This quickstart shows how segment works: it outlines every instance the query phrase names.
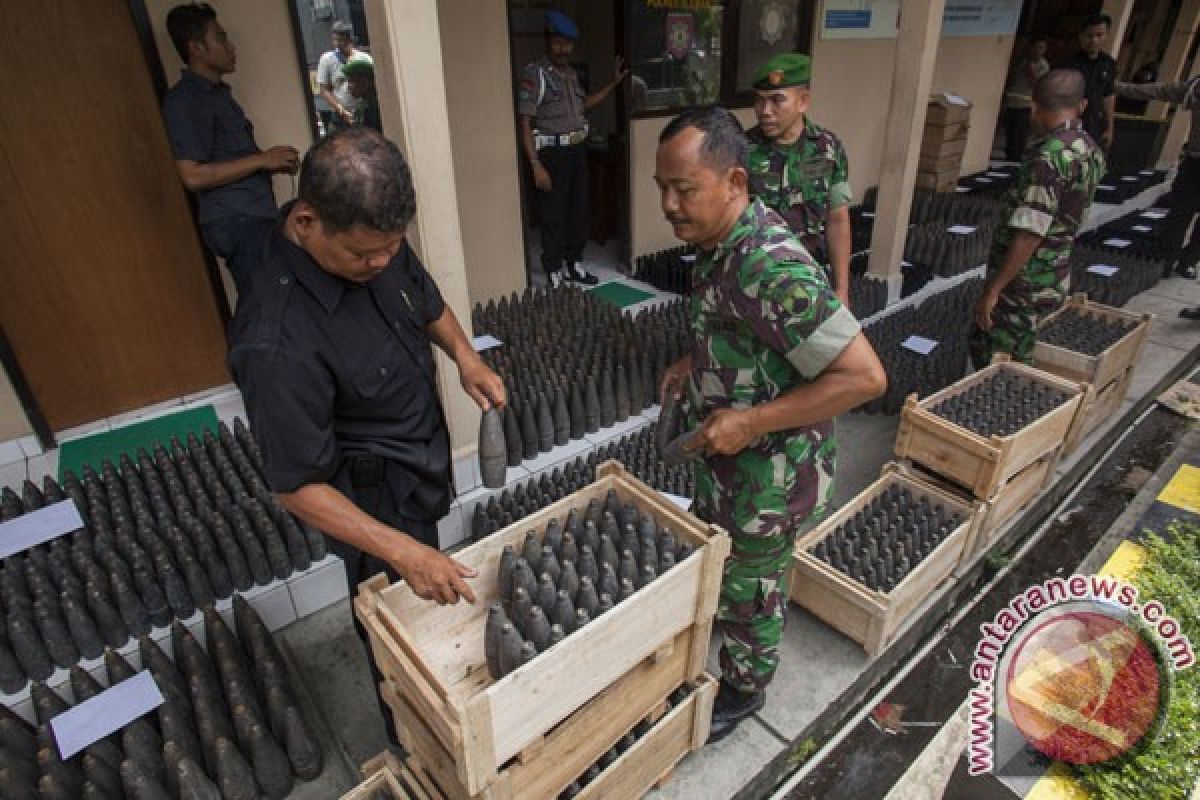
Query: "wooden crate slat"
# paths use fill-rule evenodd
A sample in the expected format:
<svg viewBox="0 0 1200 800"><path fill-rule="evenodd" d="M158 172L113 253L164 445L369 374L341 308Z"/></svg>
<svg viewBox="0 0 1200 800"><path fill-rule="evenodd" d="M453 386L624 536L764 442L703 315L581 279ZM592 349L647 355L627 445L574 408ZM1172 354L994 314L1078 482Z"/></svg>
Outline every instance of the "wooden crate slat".
<svg viewBox="0 0 1200 800"><path fill-rule="evenodd" d="M999 488L981 511L972 536L964 549L956 574L962 575L993 545L1008 522L1015 516L1053 480L1062 449L1060 448L1045 456L1027 467Z"/></svg>
<svg viewBox="0 0 1200 800"><path fill-rule="evenodd" d="M1092 302L1083 294L1076 294L1069 298L1064 306L1041 321L1040 326L1046 326L1059 316L1077 311L1110 320L1138 324L1135 328L1100 354L1092 356L1043 342L1036 342L1033 354L1034 366L1072 380L1089 383L1098 388L1106 386L1122 375L1124 371L1135 364L1145 344L1153 314L1131 312Z"/></svg>
<svg viewBox="0 0 1200 800"><path fill-rule="evenodd" d="M681 703L670 711L629 749L584 788L578 796L578 800L638 800L665 775L670 772L682 757L692 750L697 716L703 709L710 709L717 689L716 680L704 675L701 684Z"/></svg>

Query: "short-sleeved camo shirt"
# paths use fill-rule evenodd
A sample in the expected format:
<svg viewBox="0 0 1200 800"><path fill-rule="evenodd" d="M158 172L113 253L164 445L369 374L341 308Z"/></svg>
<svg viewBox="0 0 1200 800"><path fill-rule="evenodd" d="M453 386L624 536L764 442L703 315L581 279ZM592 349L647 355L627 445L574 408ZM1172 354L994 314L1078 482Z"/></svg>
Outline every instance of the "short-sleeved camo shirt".
<svg viewBox="0 0 1200 800"><path fill-rule="evenodd" d="M1014 186L1006 195L1002 223L995 234L988 264L989 274L999 272L1017 230L1027 231L1044 238L1023 271L1002 291L1005 295L1033 306L1043 312L1057 308L1069 290L1070 271L1069 258L1074 239L1085 220L1097 185L1105 172L1105 161L1101 150L1076 120L1057 128L1031 146L1023 163Z"/></svg>
<svg viewBox="0 0 1200 800"><path fill-rule="evenodd" d="M834 133L818 126L805 117L803 134L795 143L779 144L766 137L757 125L747 133L751 146L747 161L751 193L783 217L805 246L812 251L824 250L825 243L825 229L831 210L850 204L852 199L847 159L842 143Z"/></svg>
<svg viewBox="0 0 1200 800"><path fill-rule="evenodd" d="M691 402L699 420L721 408L743 409L772 400L795 387L814 381L860 332L859 322L835 297L822 270L799 243L782 218L760 201L752 201L725 240L713 250L697 257L688 313L693 334ZM705 519L726 528L735 538L783 535L815 512L823 512L830 499L836 446L832 420L814 425L770 434L733 456L709 456L698 463L696 479L696 511Z"/></svg>

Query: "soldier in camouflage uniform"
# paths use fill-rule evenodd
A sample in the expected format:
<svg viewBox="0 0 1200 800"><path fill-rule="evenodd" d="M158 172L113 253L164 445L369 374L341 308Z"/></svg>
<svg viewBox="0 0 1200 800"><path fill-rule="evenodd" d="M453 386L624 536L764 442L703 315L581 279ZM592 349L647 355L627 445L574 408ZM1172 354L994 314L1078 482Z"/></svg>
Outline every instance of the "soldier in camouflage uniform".
<svg viewBox="0 0 1200 800"><path fill-rule="evenodd" d="M671 121L660 137L656 169L663 210L677 237L700 248L688 307L693 338L690 353L667 370L661 389L678 397L686 387L699 429L695 509L701 517L730 531L733 550L725 568L718 614L724 637L721 658L723 678L715 705L710 742L721 738L765 703L765 688L775 672L786 604L785 582L797 528L829 505L836 448L830 419L882 393L887 377L855 319L832 292L824 274L779 215L749 195L745 160L747 144L736 118L722 108L691 110Z"/></svg>
<svg viewBox="0 0 1200 800"><path fill-rule="evenodd" d="M1083 129L1079 118L1083 104L1084 80L1075 70L1057 69L1046 74L1035 84L1032 105L1032 124L1044 136L1029 147L1014 188L1008 194L1001 225L996 232L988 264L986 286L977 308L970 346L972 361L978 369L988 364L995 352L1005 352L1023 363L1031 363L1038 320L1060 307L1068 292L1070 275L1069 256L1074 239L1084 221L1097 185L1106 167L1099 147Z"/></svg>
<svg viewBox="0 0 1200 800"><path fill-rule="evenodd" d="M781 215L808 251L827 269L834 290L844 305L849 305L849 263L852 250L849 205L852 199L846 153L836 134L815 124L807 117L811 63L807 55L788 53L773 57L760 68L752 85L756 93L755 108L758 125L746 133L751 145L747 161L751 194Z"/></svg>

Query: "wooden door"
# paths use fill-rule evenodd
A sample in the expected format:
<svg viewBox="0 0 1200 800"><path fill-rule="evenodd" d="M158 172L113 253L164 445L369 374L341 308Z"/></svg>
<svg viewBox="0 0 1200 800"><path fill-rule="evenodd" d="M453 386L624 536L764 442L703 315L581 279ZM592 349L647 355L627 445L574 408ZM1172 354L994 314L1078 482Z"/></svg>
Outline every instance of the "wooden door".
<svg viewBox="0 0 1200 800"><path fill-rule="evenodd" d="M0 31L0 129L0 318L36 400L54 431L227 382L224 336L195 228L171 156L156 97L126 0L42 0L36 3L4 2Z"/></svg>

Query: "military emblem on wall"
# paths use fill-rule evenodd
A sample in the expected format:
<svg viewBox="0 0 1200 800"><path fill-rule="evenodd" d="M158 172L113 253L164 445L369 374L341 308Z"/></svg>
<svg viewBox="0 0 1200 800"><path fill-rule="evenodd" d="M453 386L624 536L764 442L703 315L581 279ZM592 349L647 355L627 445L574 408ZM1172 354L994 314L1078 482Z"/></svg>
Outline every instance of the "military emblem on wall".
<svg viewBox="0 0 1200 800"><path fill-rule="evenodd" d="M782 40L789 26L789 11L783 2L767 2L762 8L759 23L759 30L762 41L769 46L774 46Z"/></svg>
<svg viewBox="0 0 1200 800"><path fill-rule="evenodd" d="M687 12L673 12L666 15L666 42L668 52L672 58L678 61L685 60L690 49L694 33L694 19L692 14Z"/></svg>

